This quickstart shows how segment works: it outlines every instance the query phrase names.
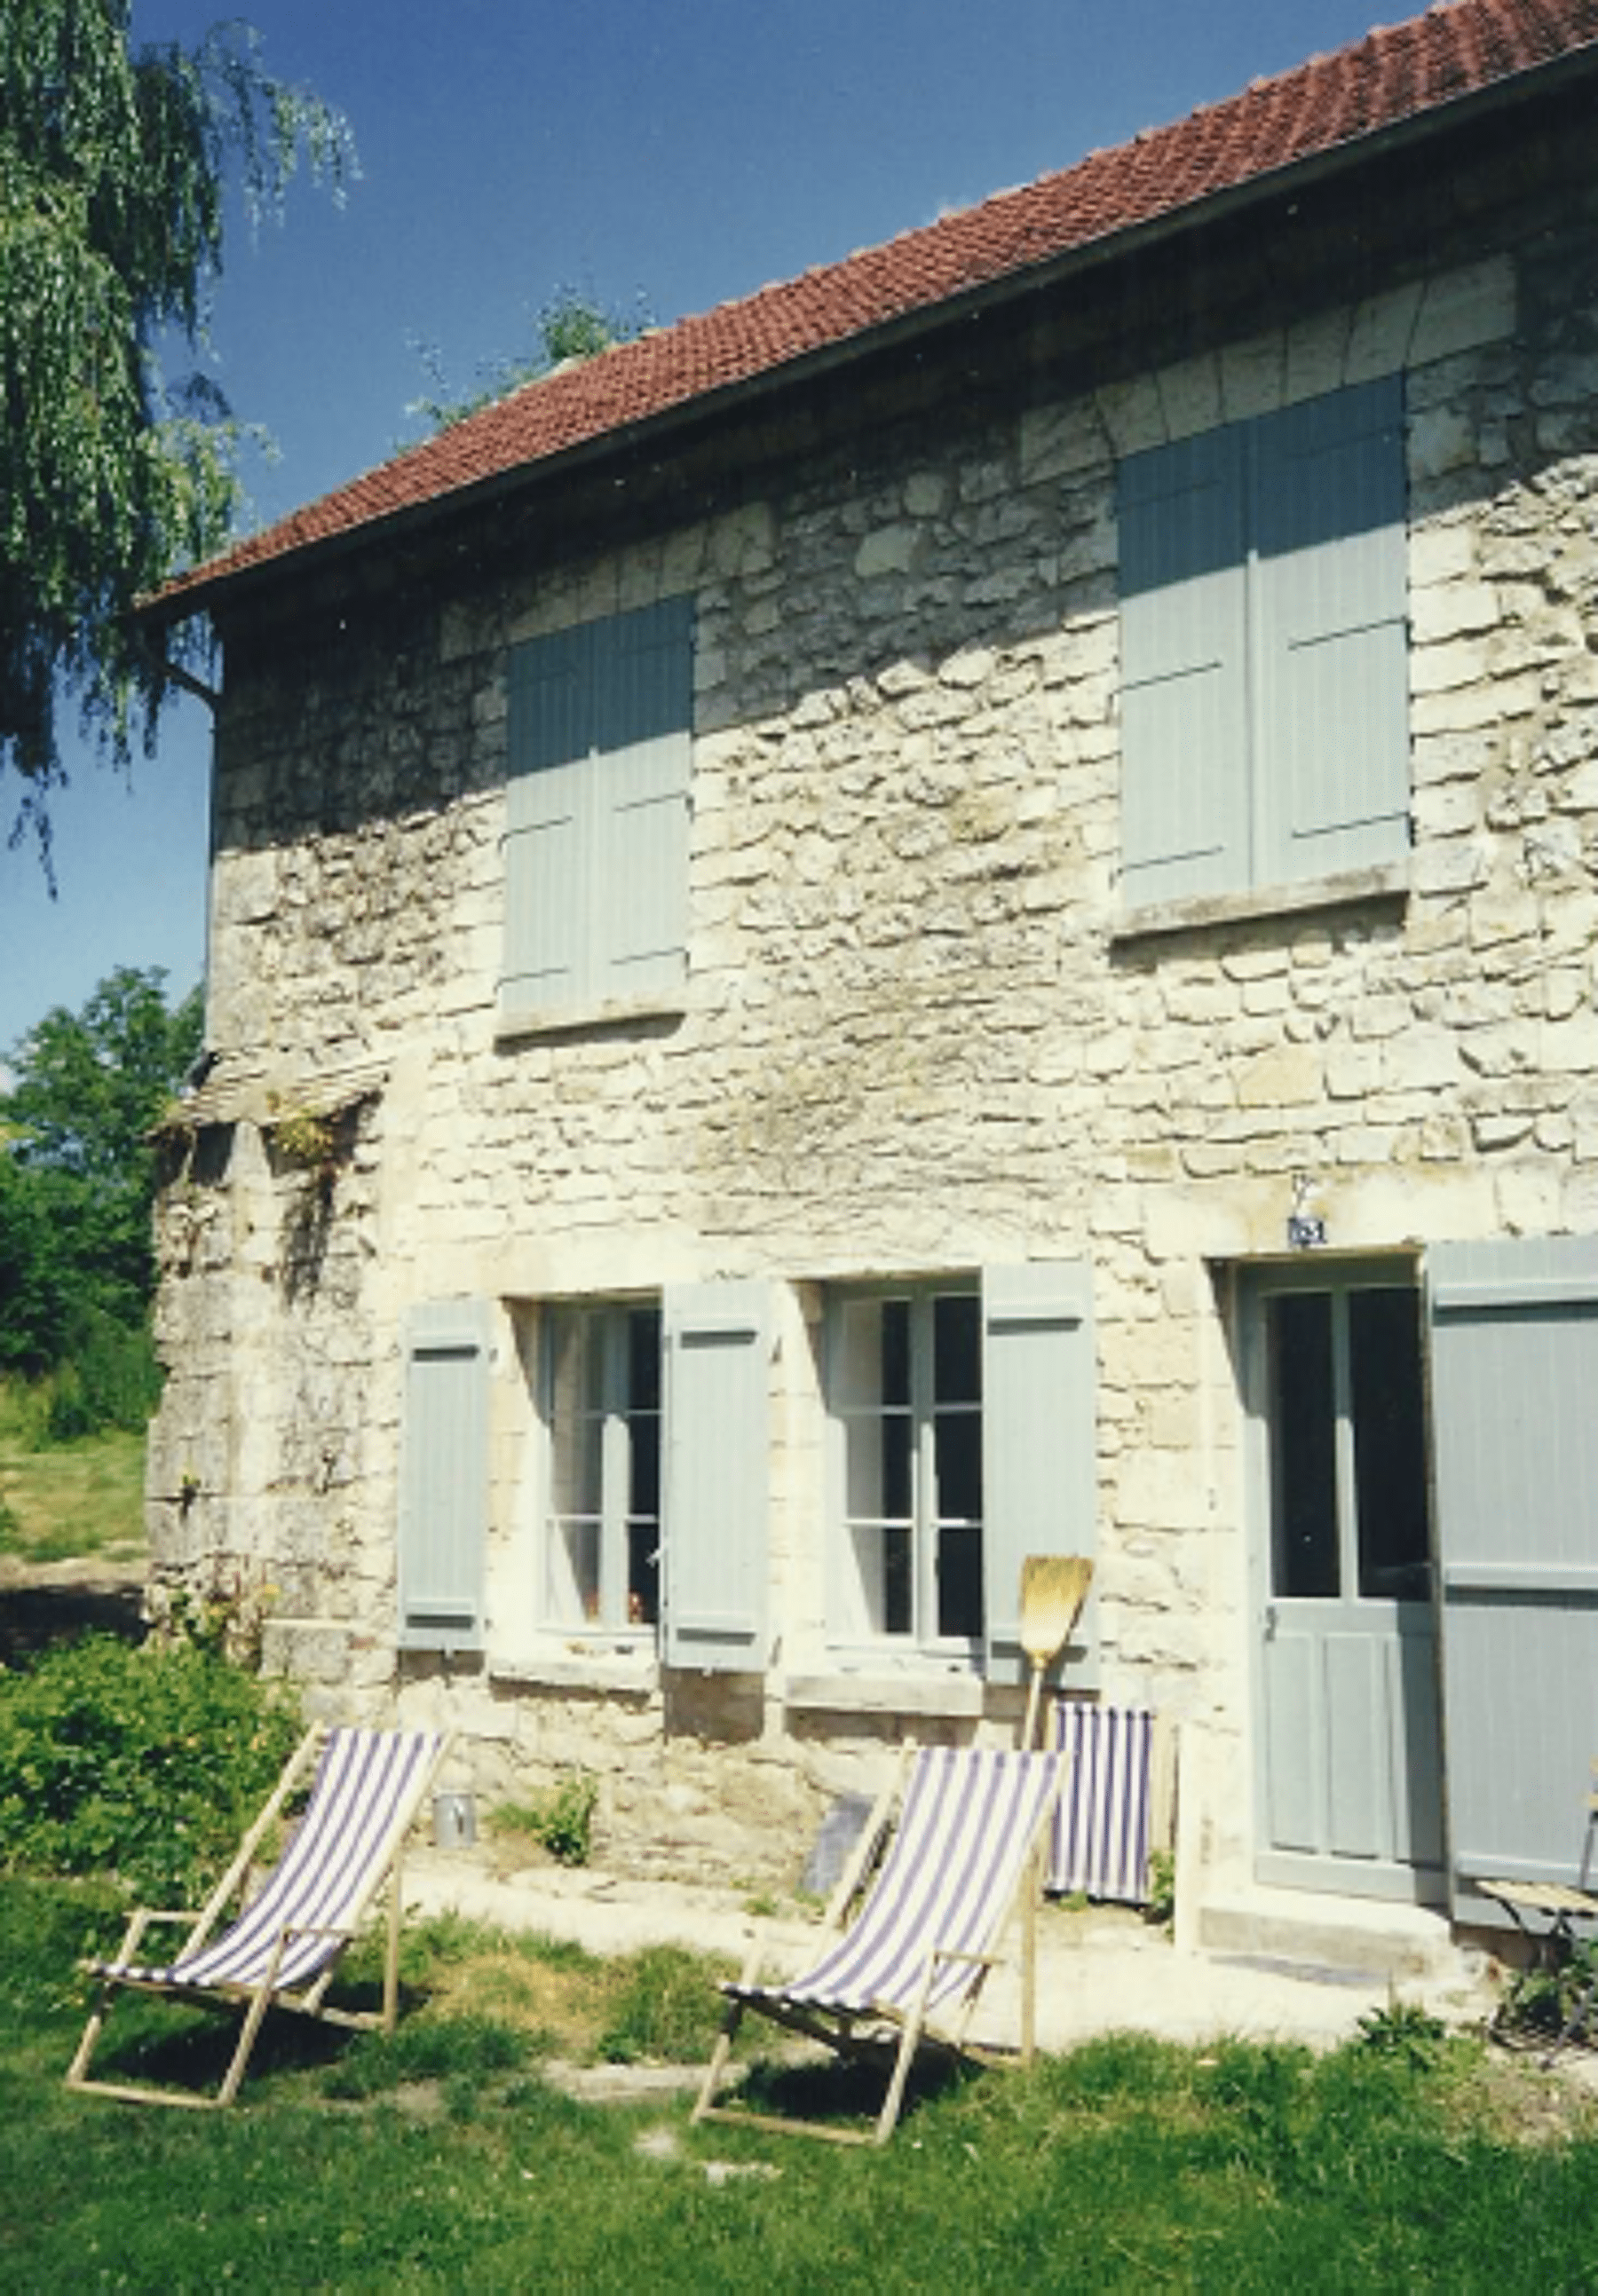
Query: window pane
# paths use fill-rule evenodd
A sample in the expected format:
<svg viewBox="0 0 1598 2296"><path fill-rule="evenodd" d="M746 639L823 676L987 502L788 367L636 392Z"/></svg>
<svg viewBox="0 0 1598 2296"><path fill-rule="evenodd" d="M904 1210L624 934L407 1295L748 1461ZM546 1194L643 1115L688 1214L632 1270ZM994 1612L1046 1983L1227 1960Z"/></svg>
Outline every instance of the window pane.
<svg viewBox="0 0 1598 2296"><path fill-rule="evenodd" d="M655 1521L660 1509L661 1445L660 1423L655 1417L635 1420L630 1427L630 1485L627 1512L631 1518Z"/></svg>
<svg viewBox="0 0 1598 2296"><path fill-rule="evenodd" d="M934 1392L935 1404L977 1402L981 1393L981 1324L979 1300L974 1295L938 1296L934 1302Z"/></svg>
<svg viewBox="0 0 1598 2296"><path fill-rule="evenodd" d="M1326 1293L1281 1294L1266 1300L1273 1542L1273 1593L1281 1597L1330 1597L1339 1594L1331 1300Z"/></svg>
<svg viewBox="0 0 1598 2296"><path fill-rule="evenodd" d="M935 1423L935 1447L936 1464L935 1513L940 1521L979 1524L983 1513L981 1419L975 1412L965 1411L941 1414Z"/></svg>
<svg viewBox="0 0 1598 2296"><path fill-rule="evenodd" d="M599 1525L591 1521L563 1521L554 1526L550 1546L550 1586L548 1597L550 1615L563 1625L596 1624L600 1617Z"/></svg>
<svg viewBox="0 0 1598 2296"><path fill-rule="evenodd" d="M1360 1594L1398 1600L1426 1600L1429 1593L1428 1503L1418 1294L1411 1289L1355 1291L1349 1300Z"/></svg>
<svg viewBox="0 0 1598 2296"><path fill-rule="evenodd" d="M938 1634L943 1636L979 1637L984 1630L981 1537L977 1528L945 1528L939 1534L937 1572Z"/></svg>
<svg viewBox="0 0 1598 2296"><path fill-rule="evenodd" d="M659 1411L661 1401L662 1316L657 1308L637 1308L628 1314L628 1390L630 1407L635 1411Z"/></svg>
<svg viewBox="0 0 1598 2296"><path fill-rule="evenodd" d="M854 1631L872 1636L909 1635L912 1628L911 1546L907 1530L860 1523L849 1534L854 1580L853 1590L855 1615L847 1622Z"/></svg>
<svg viewBox="0 0 1598 2296"><path fill-rule="evenodd" d="M886 1404L906 1406L910 1395L910 1302L901 1298L873 1303L880 1322L880 1398Z"/></svg>
<svg viewBox="0 0 1598 2296"><path fill-rule="evenodd" d="M846 1492L844 1507L850 1519L908 1521L910 1512L910 1423L907 1414L898 1413L885 1418L860 1414L848 1421L844 1428Z"/></svg>
<svg viewBox="0 0 1598 2296"><path fill-rule="evenodd" d="M601 1507L601 1467L602 1421L598 1407L602 1393L597 1329L594 1318L580 1311L554 1311L549 1320L550 1416L552 1451L552 1509L557 1514L598 1514Z"/></svg>
<svg viewBox="0 0 1598 2296"><path fill-rule="evenodd" d="M643 1523L632 1522L628 1525L628 1620L630 1625L653 1626L658 1622L659 1569L658 1522L652 1521Z"/></svg>

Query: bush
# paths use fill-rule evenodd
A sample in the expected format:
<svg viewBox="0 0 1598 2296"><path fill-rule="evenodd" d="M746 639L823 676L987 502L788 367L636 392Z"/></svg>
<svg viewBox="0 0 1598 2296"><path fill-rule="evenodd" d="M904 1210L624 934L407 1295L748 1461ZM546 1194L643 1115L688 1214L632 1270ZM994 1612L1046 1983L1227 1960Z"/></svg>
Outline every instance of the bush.
<svg viewBox="0 0 1598 2296"><path fill-rule="evenodd" d="M557 1863L569 1866L585 1866L590 1857L593 1818L598 1795L598 1781L588 1773L577 1769L545 1796L531 1805L503 1804L492 1813L492 1824L507 1832L529 1833Z"/></svg>
<svg viewBox="0 0 1598 2296"><path fill-rule="evenodd" d="M277 1775L301 1730L298 1717L276 1688L193 1646L131 1648L111 1637L93 1636L50 1653L27 1672L0 1675L0 1866L41 1874L112 1873L131 1896L168 1906L196 1904L218 1877Z"/></svg>

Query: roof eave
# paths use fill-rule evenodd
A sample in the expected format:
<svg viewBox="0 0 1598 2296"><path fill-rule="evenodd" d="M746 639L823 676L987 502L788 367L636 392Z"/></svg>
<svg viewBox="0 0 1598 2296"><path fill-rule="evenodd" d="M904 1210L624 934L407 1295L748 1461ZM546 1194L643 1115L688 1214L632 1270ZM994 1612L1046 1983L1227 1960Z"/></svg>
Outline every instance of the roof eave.
<svg viewBox="0 0 1598 2296"><path fill-rule="evenodd" d="M1579 49L1164 211L857 331L560 450L529 459L338 530L140 602L138 616L154 627L168 627L284 578L379 545L390 545L428 525L636 451L682 428L816 381L867 356L892 351L1097 268L1123 260L1267 201L1453 130L1483 113L1513 109L1563 83L1598 73L1598 44Z"/></svg>

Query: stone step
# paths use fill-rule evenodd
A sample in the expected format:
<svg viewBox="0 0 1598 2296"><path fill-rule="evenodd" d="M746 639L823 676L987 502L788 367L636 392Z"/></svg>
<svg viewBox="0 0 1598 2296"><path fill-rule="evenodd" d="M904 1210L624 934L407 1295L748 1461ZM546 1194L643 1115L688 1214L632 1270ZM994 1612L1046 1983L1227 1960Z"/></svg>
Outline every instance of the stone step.
<svg viewBox="0 0 1598 2296"><path fill-rule="evenodd" d="M1446 1915L1431 1908L1263 1890L1204 1904L1198 1910L1195 1944L1205 1952L1347 1982L1465 1980L1478 1975L1478 1958L1454 1942Z"/></svg>

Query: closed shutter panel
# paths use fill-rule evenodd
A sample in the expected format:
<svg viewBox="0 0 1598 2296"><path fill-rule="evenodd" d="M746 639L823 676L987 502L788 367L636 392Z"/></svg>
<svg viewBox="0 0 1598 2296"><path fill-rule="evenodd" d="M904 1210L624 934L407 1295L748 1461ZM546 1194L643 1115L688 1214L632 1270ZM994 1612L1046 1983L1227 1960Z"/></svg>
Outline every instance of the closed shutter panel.
<svg viewBox="0 0 1598 2296"><path fill-rule="evenodd" d="M1240 432L1235 425L1125 459L1119 478L1122 680L1122 797L1124 892L1128 906L1237 890L1248 882L1245 552Z"/></svg>
<svg viewBox="0 0 1598 2296"><path fill-rule="evenodd" d="M400 1642L412 1649L480 1650L483 1641L483 1586L489 1497L489 1396L493 1310L484 1300L456 1300L424 1304L412 1311L407 1334L400 1485L399 1546Z"/></svg>
<svg viewBox="0 0 1598 2296"><path fill-rule="evenodd" d="M1409 848L1409 762L1405 496L1401 382L1393 378L1330 394L1248 425L1254 627L1257 635L1256 882L1289 882L1404 858Z"/></svg>
<svg viewBox="0 0 1598 2296"><path fill-rule="evenodd" d="M582 627L555 634L512 650L507 695L509 771L505 865L506 942L500 991L501 1017L572 1003L590 994L585 888L591 869L584 793L596 734L591 630Z"/></svg>
<svg viewBox="0 0 1598 2296"><path fill-rule="evenodd" d="M1029 1554L1095 1554L1097 1511L1096 1350L1090 1263L1064 1261L987 1268L982 1277L984 1330L984 1554L985 1629L990 1674L1011 1672L1019 1659L1019 1592L1023 1561ZM1065 1678L1072 1688L1095 1687L1099 1677L1096 1602L1091 1595L1067 1653Z"/></svg>
<svg viewBox="0 0 1598 2296"><path fill-rule="evenodd" d="M766 1286L751 1282L670 1287L664 1298L666 1452L663 1513L665 1663L707 1671L759 1671L766 1661L770 1432L769 1321Z"/></svg>
<svg viewBox="0 0 1598 2296"><path fill-rule="evenodd" d="M691 601L679 598L597 627L597 655L598 735L593 872L596 988L603 997L629 997L672 988L681 980L685 964L693 679Z"/></svg>
<svg viewBox="0 0 1598 2296"><path fill-rule="evenodd" d="M1493 1922L1503 1915L1470 1889L1473 1878L1575 1879L1591 1759L1598 1751L1598 1238L1437 1246L1428 1253L1448 1816L1456 1918Z"/></svg>
<svg viewBox="0 0 1598 2296"><path fill-rule="evenodd" d="M505 955L500 996L501 1019L658 992L679 984L685 967L693 682L693 602L680 599L542 637L514 650L509 668Z"/></svg>

